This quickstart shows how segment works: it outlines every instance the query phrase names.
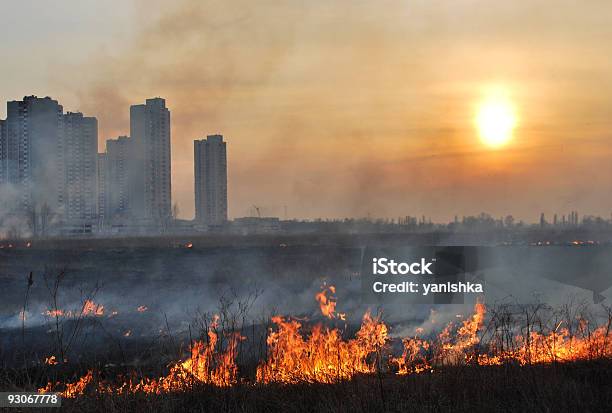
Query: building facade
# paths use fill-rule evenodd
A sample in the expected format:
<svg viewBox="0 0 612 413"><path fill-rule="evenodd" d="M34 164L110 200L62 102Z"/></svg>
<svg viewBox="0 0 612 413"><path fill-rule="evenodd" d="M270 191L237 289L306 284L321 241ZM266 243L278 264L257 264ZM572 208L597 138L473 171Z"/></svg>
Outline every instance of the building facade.
<svg viewBox="0 0 612 413"><path fill-rule="evenodd" d="M107 196L106 192L107 180L107 157L106 153L97 153L97 168L96 187L97 201L96 199L97 209L98 226L101 230L106 225L108 212L107 211Z"/></svg>
<svg viewBox="0 0 612 413"><path fill-rule="evenodd" d="M50 97L40 98L33 96L26 96L20 101L7 101L7 118L4 122L2 145L2 182L12 189L13 198L8 209L26 215L30 220L30 225L35 233L44 232L50 219L59 213L62 205L63 167L63 158L61 136L63 117L63 107Z"/></svg>
<svg viewBox="0 0 612 413"><path fill-rule="evenodd" d="M2 187L5 182L6 178L5 179L7 164L7 148L6 125L6 121L1 119L0 120L0 187Z"/></svg>
<svg viewBox="0 0 612 413"><path fill-rule="evenodd" d="M171 217L171 147L170 112L166 107L165 100L161 98L147 99L145 104L130 106L130 131L133 147L133 156L130 177L130 212L134 218L154 223L163 223Z"/></svg>
<svg viewBox="0 0 612 413"><path fill-rule="evenodd" d="M194 141L194 164L195 186L195 200L196 222L200 225L208 227L223 225L227 220L227 165L226 142L223 141L223 135L208 135L207 139L197 140Z"/></svg>
<svg viewBox="0 0 612 413"><path fill-rule="evenodd" d="M106 141L105 167L104 199L105 219L106 223L120 222L124 222L129 218L130 212L130 202L131 200L129 182L130 176L130 162L132 150L132 142L130 138L125 136L121 136L116 139L111 139Z"/></svg>
<svg viewBox="0 0 612 413"><path fill-rule="evenodd" d="M60 135L60 162L58 167L64 177L60 194L60 210L63 215L64 224L69 226L92 225L97 221L97 195L96 191L97 173L98 124L96 117L86 117L81 113L69 113L63 116Z"/></svg>

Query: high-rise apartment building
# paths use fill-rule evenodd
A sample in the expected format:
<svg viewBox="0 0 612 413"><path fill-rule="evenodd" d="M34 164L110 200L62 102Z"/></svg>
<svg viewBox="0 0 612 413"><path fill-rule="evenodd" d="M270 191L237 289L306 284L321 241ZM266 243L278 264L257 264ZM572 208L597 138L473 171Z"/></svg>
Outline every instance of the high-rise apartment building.
<svg viewBox="0 0 612 413"><path fill-rule="evenodd" d="M107 196L106 192L107 180L107 153L98 153L96 159L97 167L96 190L97 197L96 202L98 224L99 228L103 228L107 223L106 221L108 217L107 206Z"/></svg>
<svg viewBox="0 0 612 413"><path fill-rule="evenodd" d="M223 135L208 135L207 139L197 140L194 141L195 199L196 220L200 225L209 226L216 226L225 223L227 219L227 165L226 144L223 140Z"/></svg>
<svg viewBox="0 0 612 413"><path fill-rule="evenodd" d="M141 219L154 223L161 223L171 217L171 149L170 112L166 107L164 99L160 98L147 99L145 104L130 106L130 131L133 147L133 157L130 176L130 212L134 218Z"/></svg>
<svg viewBox="0 0 612 413"><path fill-rule="evenodd" d="M5 179L7 164L7 148L6 125L6 121L0 119L0 188L5 183Z"/></svg>
<svg viewBox="0 0 612 413"><path fill-rule="evenodd" d="M60 208L63 181L62 168L61 132L63 119L63 107L50 97L40 98L33 96L26 96L23 100L7 102L7 118L4 122L2 145L2 181L14 188L15 198L11 209L33 216L42 209L46 218Z"/></svg>
<svg viewBox="0 0 612 413"><path fill-rule="evenodd" d="M105 167L105 185L104 189L105 195L104 203L105 213L105 219L107 222L118 221L124 221L128 218L131 199L129 183L132 147L132 141L129 137L121 136L116 139L111 139L106 141Z"/></svg>
<svg viewBox="0 0 612 413"><path fill-rule="evenodd" d="M63 173L63 182L61 186L59 197L59 206L65 224L72 225L92 224L96 221L97 209L97 196L96 192L97 168L98 123L96 117L84 117L82 113L74 113L68 112L62 119L60 138L60 161L57 169Z"/></svg>

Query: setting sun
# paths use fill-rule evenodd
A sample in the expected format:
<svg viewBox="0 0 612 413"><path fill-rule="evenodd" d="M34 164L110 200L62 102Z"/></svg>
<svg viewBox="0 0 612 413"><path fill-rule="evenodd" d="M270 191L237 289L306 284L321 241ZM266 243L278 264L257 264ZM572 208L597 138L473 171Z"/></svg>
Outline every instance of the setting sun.
<svg viewBox="0 0 612 413"><path fill-rule="evenodd" d="M482 102L479 106L476 118L476 124L478 128L481 140L487 145L491 147L499 147L505 145L512 138L512 131L516 124L516 118L513 106L510 101L505 98L499 97L491 97Z"/></svg>

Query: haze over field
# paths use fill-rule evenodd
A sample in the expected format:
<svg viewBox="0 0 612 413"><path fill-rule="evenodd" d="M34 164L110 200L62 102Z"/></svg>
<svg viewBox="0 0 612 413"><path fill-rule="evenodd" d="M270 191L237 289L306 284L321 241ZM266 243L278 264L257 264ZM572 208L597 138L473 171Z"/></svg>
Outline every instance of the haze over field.
<svg viewBox="0 0 612 413"><path fill-rule="evenodd" d="M512 2L464 1L276 1L123 1L67 0L51 3L30 0L2 3L3 63L0 67L0 101L19 99L28 93L57 98L66 110L80 110L99 119L101 151L105 140L129 132L129 106L152 96L164 96L172 113L173 153L173 196L185 218L193 217L193 140L215 132L224 134L228 143L230 217L247 215L253 203L266 215L282 215L286 204L289 217L314 217L426 215L437 221L483 211L535 221L541 211L565 213L572 209L608 217L612 208L612 64L609 46L612 42L612 4L606 1L516 1ZM511 102L517 119L511 138L503 147L491 148L481 142L474 120L482 101L499 92Z"/></svg>

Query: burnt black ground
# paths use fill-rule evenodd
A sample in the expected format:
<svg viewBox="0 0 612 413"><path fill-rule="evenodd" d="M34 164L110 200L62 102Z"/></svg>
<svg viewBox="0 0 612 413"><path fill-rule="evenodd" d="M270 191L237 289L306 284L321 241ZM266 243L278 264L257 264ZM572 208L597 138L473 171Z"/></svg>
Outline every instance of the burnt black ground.
<svg viewBox="0 0 612 413"><path fill-rule="evenodd" d="M446 368L433 373L410 376L376 375L358 377L352 380L334 384L256 385L245 384L223 389L208 386L196 387L186 392L159 396L132 395L126 396L85 396L75 400L64 400L61 412L281 412L417 412L608 412L612 401L612 363L608 360L539 366L517 366L487 367L469 366Z"/></svg>

